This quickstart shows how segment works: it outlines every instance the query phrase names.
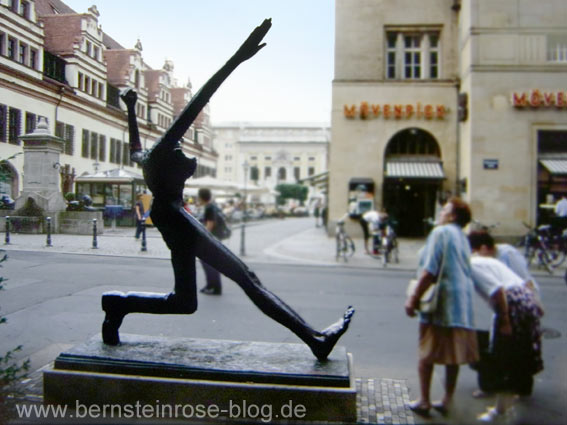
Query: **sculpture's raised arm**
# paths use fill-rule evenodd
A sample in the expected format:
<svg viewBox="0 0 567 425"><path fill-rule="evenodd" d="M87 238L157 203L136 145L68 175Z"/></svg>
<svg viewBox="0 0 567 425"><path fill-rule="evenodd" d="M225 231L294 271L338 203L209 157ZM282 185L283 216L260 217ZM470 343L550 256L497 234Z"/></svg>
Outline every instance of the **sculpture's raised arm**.
<svg viewBox="0 0 567 425"><path fill-rule="evenodd" d="M227 61L225 65L210 78L191 100L172 124L161 139L160 144L173 145L177 143L182 137L200 112L206 105L217 89L239 64L251 58L262 48L267 44L264 43L260 44L264 37L271 27L271 19L265 19L262 24L254 29L254 30L233 56Z"/></svg>

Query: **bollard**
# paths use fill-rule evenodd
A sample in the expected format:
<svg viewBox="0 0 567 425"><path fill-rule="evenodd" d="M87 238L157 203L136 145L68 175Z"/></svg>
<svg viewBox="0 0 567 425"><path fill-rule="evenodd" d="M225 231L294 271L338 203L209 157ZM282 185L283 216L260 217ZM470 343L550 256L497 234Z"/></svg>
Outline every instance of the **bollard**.
<svg viewBox="0 0 567 425"><path fill-rule="evenodd" d="M97 220L95 217L93 220L93 238L92 247L93 249L97 249L98 248L97 243Z"/></svg>
<svg viewBox="0 0 567 425"><path fill-rule="evenodd" d="M5 239L5 243L6 245L10 244L10 216L6 216L6 220Z"/></svg>
<svg viewBox="0 0 567 425"><path fill-rule="evenodd" d="M147 250L146 231L146 226L145 221L142 225L142 235L141 248L141 252L146 252Z"/></svg>
<svg viewBox="0 0 567 425"><path fill-rule="evenodd" d="M46 246L48 247L52 247L51 232L51 217L47 217L46 219L47 223L47 235Z"/></svg>

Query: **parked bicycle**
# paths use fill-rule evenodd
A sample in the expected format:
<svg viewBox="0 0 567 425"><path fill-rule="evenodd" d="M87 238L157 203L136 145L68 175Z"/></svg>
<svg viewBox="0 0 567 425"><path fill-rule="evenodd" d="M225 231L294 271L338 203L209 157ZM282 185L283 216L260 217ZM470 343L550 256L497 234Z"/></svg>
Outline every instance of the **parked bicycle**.
<svg viewBox="0 0 567 425"><path fill-rule="evenodd" d="M355 246L353 241L350 236L346 233L345 228L345 215L337 221L336 226L336 259L337 261L342 258L345 262L354 254L355 250Z"/></svg>
<svg viewBox="0 0 567 425"><path fill-rule="evenodd" d="M529 265L537 258L538 266L545 269L551 273L565 261L567 250L567 232L554 232L551 225L541 225L536 228L532 227L525 223L522 224L529 230L519 242L518 246L523 248L524 255Z"/></svg>

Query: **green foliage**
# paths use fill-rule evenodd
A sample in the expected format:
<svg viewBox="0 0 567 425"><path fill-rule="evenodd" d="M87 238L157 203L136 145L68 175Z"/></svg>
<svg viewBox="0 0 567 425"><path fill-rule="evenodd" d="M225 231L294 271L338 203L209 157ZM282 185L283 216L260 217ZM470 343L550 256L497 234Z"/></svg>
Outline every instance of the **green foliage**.
<svg viewBox="0 0 567 425"><path fill-rule="evenodd" d="M303 202L307 199L308 191L308 187L298 184L280 184L276 186L275 190L281 194L277 198L277 205L283 205L289 199L294 199L299 201L302 206Z"/></svg>
<svg viewBox="0 0 567 425"><path fill-rule="evenodd" d="M28 197L24 206L15 211L13 215L15 216L36 217L42 217L44 214L44 210L37 204L33 198Z"/></svg>

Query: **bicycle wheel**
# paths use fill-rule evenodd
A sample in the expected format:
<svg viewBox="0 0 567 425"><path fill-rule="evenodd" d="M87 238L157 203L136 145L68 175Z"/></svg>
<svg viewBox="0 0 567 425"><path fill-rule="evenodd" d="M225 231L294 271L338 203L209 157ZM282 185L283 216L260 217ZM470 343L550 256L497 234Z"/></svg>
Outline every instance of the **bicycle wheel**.
<svg viewBox="0 0 567 425"><path fill-rule="evenodd" d="M565 261L566 255L559 247L555 247L551 248L548 248L547 252L547 256L550 267L554 269L560 266Z"/></svg>
<svg viewBox="0 0 567 425"><path fill-rule="evenodd" d="M355 251L355 245L352 239L348 236L346 236L344 240L345 244L344 245L344 249L345 261L346 261L348 257L352 257Z"/></svg>
<svg viewBox="0 0 567 425"><path fill-rule="evenodd" d="M343 248L342 250L343 242L342 238L340 234L337 234L336 237L336 261L337 259L337 262L342 255Z"/></svg>

